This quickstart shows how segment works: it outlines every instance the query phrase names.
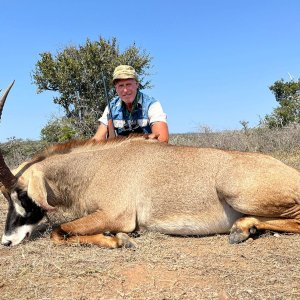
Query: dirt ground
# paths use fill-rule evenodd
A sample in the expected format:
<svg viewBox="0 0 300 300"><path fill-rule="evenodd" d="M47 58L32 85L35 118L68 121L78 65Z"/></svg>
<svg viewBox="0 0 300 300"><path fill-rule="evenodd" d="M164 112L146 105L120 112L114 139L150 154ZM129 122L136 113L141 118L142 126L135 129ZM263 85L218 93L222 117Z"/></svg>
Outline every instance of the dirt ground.
<svg viewBox="0 0 300 300"><path fill-rule="evenodd" d="M31 240L12 248L0 246L0 299L62 300L117 299L214 299L222 300L273 299L279 300L300 299L300 261L299 257L300 235L294 234L280 234L272 232L266 232L239 245L229 245L227 235L220 235L205 237L176 237L153 233L144 233L135 239L138 245L136 249L120 249L110 250L96 247L64 246L56 246L50 240L51 225L45 222L37 230ZM299 168L300 157L299 153L287 156L279 153L277 157L290 165ZM3 232L7 209L6 201L0 195L0 234ZM61 216L50 216L51 222L57 222Z"/></svg>
<svg viewBox="0 0 300 300"><path fill-rule="evenodd" d="M229 245L227 234L207 237L175 237L154 233L144 233L135 239L138 245L136 249L121 249L109 250L96 247L56 246L49 239L50 225L46 223L41 225L31 240L12 248L0 246L0 299L159 299L300 299L300 262L299 258L300 236L291 234L264 233L259 237L238 245ZM7 207L5 201L1 197L0 212L0 231L3 231Z"/></svg>

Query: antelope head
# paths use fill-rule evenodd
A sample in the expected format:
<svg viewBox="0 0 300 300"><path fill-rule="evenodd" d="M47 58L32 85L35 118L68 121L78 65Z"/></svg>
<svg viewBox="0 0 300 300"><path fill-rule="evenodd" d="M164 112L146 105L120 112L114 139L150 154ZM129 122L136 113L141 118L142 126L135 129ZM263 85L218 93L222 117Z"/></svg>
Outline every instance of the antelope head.
<svg viewBox="0 0 300 300"><path fill-rule="evenodd" d="M45 210L36 204L28 195L26 189L19 186L17 178L9 169L4 160L2 153L0 151L0 190L8 202L8 210L5 227L5 231L2 237L2 244L6 246L13 246L19 244L24 238L29 237L37 224L41 221L45 214ZM7 96L14 83L14 80L6 90L0 99L0 119Z"/></svg>

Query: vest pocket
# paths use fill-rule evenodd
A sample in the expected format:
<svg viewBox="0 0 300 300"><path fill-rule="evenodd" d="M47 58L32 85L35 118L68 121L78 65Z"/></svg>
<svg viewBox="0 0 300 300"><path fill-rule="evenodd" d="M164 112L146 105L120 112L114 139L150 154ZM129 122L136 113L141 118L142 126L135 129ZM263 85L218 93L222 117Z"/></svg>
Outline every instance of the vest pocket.
<svg viewBox="0 0 300 300"><path fill-rule="evenodd" d="M125 124L125 120L116 120L114 119L113 121L115 129L116 128L123 128Z"/></svg>
<svg viewBox="0 0 300 300"><path fill-rule="evenodd" d="M149 124L149 120L147 119L138 119L137 122L138 120L138 125L141 127L145 127Z"/></svg>

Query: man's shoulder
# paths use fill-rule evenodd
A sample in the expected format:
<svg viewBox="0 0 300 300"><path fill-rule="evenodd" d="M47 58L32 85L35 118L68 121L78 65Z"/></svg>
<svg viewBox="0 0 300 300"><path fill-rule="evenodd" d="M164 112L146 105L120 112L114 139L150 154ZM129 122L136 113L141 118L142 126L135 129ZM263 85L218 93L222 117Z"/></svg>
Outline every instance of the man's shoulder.
<svg viewBox="0 0 300 300"><path fill-rule="evenodd" d="M145 105L150 105L156 102L160 102L158 100L153 97L146 94L142 92L140 92L140 96L139 101L140 102Z"/></svg>
<svg viewBox="0 0 300 300"><path fill-rule="evenodd" d="M110 102L110 106L113 107L120 107L122 103L120 97L117 96L113 98Z"/></svg>

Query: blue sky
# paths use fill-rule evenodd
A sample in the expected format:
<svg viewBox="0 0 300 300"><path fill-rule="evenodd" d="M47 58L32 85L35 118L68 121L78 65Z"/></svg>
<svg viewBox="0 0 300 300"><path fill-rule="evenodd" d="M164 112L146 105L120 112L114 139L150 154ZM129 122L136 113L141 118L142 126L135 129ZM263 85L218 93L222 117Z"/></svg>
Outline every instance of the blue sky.
<svg viewBox="0 0 300 300"><path fill-rule="evenodd" d="M257 125L260 118L271 112L278 105L268 87L281 78L290 81L289 72L297 81L300 76L300 1L296 0L238 0L169 0L135 1L66 0L36 1L0 0L1 17L0 22L0 89L4 90L14 78L16 81L5 106L0 127L0 141L5 141L13 136L25 139L39 139L40 131L51 117L62 113L61 109L51 101L54 95L50 92L37 94L31 76L40 53L48 51L54 54L70 45L77 46L85 43L87 38L95 42L100 36L108 39L116 36L121 50L135 42L140 49L145 49L154 58L151 78L154 88L146 92L160 100L168 116L170 133L196 132L202 126L209 126L212 130L241 129L240 121L248 121L250 126Z"/></svg>

